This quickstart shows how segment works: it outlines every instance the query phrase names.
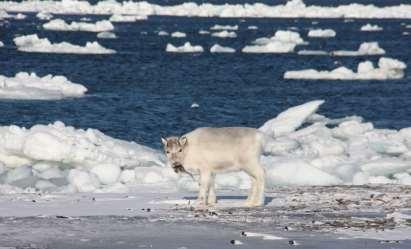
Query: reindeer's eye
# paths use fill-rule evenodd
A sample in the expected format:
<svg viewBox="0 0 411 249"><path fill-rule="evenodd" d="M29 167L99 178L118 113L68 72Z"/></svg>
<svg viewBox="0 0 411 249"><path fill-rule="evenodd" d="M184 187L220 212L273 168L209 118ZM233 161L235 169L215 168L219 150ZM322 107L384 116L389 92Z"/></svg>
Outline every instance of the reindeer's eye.
<svg viewBox="0 0 411 249"><path fill-rule="evenodd" d="M179 149L179 152L182 152L182 149Z"/></svg>
<svg viewBox="0 0 411 249"><path fill-rule="evenodd" d="M166 151L167 154L171 153L169 152L171 151Z"/></svg>

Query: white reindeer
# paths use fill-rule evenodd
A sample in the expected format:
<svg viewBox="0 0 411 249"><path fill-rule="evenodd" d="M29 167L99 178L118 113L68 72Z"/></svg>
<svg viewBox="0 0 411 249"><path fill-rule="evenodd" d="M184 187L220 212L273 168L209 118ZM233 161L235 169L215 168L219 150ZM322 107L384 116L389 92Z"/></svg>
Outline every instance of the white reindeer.
<svg viewBox="0 0 411 249"><path fill-rule="evenodd" d="M195 171L200 174L198 199L196 204L198 208L203 208L207 205L214 205L216 202L216 198L214 182L215 174L219 172L236 171L244 171L252 178L252 186L245 206L252 207L264 205L265 172L259 161L262 152L264 140L264 134L256 129L252 128L238 127L212 128L208 127L196 129L180 137L168 137L167 139L161 138L168 161L168 162L176 172Z"/></svg>

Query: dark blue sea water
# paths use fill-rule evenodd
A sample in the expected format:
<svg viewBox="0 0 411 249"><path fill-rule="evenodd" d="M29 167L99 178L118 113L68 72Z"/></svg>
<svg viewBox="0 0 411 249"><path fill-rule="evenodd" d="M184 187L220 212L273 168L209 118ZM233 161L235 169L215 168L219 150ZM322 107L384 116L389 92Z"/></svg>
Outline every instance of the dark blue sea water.
<svg viewBox="0 0 411 249"><path fill-rule="evenodd" d="M407 71L405 79L385 81L327 81L285 80L281 78L285 71L310 68L331 69L336 67L335 63L355 69L357 64L365 59L376 62L380 56L336 58L325 56L300 56L296 54L246 54L239 52L232 54L212 54L207 51L215 42L239 50L258 37L271 36L276 30L297 27L300 33L310 44L295 49L356 50L361 42L378 41L387 52L386 56L399 59L411 66L411 36L401 35L406 29L401 23L411 24L411 20L357 20L347 23L340 19L233 19L166 17L150 17L147 21L125 24L115 24L115 32L119 38L114 40L98 40L102 45L116 50L118 54L104 55L40 54L18 52L11 40L17 35L36 33L55 42L65 41L84 45L86 41L96 41L96 34L83 32L60 32L46 31L41 28L42 22L31 13L26 20L12 20L0 27L0 39L6 46L0 49L0 74L10 76L21 71L35 72L39 75L64 75L72 81L85 85L89 89L87 97L54 101L20 101L0 100L0 126L13 124L29 127L38 123L44 124L58 120L79 128L96 128L109 135L120 139L131 140L154 147L160 147L160 136L179 134L200 126L248 126L257 127L287 108L315 99L323 99L327 101L319 111L329 117L341 117L349 115L361 115L377 127L390 128L411 127L411 73ZM198 34L199 29L207 29L215 24L240 25L237 39L224 39ZM173 54L165 52L166 43L170 42L180 46L186 41L204 46L206 52L199 54ZM307 30L313 27L335 29L338 35L334 38L328 39L306 38ZM360 26L369 22L383 26L384 32L359 32ZM158 30L187 32L187 38L176 38L156 35ZM310 0L309 3L332 5L338 2L345 3L350 1L338 1ZM405 1L364 0L363 3L392 4ZM83 16L58 16L68 21L77 21ZM88 16L94 21L107 18L107 16ZM259 30L247 30L248 25L257 25ZM189 107L194 101L201 106L195 109ZM167 3L178 3L182 1L174 0Z"/></svg>

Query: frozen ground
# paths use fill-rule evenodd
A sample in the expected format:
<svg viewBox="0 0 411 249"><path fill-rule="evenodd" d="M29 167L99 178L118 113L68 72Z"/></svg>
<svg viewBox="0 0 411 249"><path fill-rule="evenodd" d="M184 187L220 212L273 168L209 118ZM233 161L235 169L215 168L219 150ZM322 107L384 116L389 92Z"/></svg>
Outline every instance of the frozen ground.
<svg viewBox="0 0 411 249"><path fill-rule="evenodd" d="M141 187L130 194L78 194L74 195L42 194L4 195L0 197L1 214L0 243L1 247L22 248L193 248L232 248L231 239L241 242L240 248L289 248L296 244L301 248L409 248L411 244L411 212L410 207L411 187L389 185L385 186L365 186L351 187L347 186L319 187L277 188L267 190L266 205L260 208L252 209L238 207L245 197L245 193L241 192L226 190L220 192L217 206L204 212L191 209L195 194L190 192L178 192Z"/></svg>

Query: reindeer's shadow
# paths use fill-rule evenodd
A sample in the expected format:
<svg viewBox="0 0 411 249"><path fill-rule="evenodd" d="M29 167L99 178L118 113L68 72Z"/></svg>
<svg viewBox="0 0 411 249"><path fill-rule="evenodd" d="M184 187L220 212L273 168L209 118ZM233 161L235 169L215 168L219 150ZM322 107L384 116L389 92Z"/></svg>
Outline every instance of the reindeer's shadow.
<svg viewBox="0 0 411 249"><path fill-rule="evenodd" d="M240 200L245 201L247 198L247 196L243 196L227 195L229 196L226 195L222 196L217 196L217 201L232 200ZM195 201L198 198L194 196L186 196L182 198L185 200ZM273 199L273 197L265 197L264 204L264 206L271 202Z"/></svg>

